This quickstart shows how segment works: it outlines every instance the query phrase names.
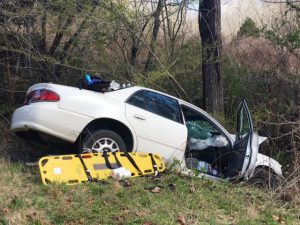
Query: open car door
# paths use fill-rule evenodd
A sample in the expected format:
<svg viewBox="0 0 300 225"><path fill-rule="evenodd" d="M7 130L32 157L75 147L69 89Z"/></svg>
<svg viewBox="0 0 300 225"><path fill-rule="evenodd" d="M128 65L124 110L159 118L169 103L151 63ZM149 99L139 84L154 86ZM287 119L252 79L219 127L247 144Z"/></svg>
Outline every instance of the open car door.
<svg viewBox="0 0 300 225"><path fill-rule="evenodd" d="M237 115L237 122L236 139L233 147L233 151L228 165L228 176L227 176L230 180L239 178L243 177L246 172L255 168L255 165L259 146L258 135L253 129L253 124L251 115L245 100L242 100L238 106Z"/></svg>

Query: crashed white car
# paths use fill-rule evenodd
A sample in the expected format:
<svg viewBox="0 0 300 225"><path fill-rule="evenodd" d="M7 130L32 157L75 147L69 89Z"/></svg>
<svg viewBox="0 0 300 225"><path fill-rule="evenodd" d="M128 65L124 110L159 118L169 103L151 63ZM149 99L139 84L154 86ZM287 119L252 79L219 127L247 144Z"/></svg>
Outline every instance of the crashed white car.
<svg viewBox="0 0 300 225"><path fill-rule="evenodd" d="M277 181L276 176L282 174L281 165L275 160L265 155L258 153L259 145L265 140L254 131L251 116L245 101L241 102L238 108L237 125L236 135L232 135L207 113L201 109L187 102L169 95L148 88L133 86L121 88L100 93L93 91L49 83L41 83L29 87L24 105L15 111L12 118L12 131L22 137L35 140L42 140L48 143L72 143L77 145L80 152L127 151L134 151L158 153L168 162L180 162L181 167L188 173L193 167L198 171L197 176L205 176L216 179L234 180L238 179L250 181L259 185L269 184L274 186Z"/></svg>

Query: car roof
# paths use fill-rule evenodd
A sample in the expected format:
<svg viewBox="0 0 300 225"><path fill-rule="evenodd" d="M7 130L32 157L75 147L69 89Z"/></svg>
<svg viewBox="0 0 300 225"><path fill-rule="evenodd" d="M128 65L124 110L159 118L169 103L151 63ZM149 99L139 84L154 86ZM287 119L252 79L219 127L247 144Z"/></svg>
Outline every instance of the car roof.
<svg viewBox="0 0 300 225"><path fill-rule="evenodd" d="M161 94L172 98L178 100L180 104L184 104L191 107L195 108L195 107L200 110L203 111L202 109L188 102L176 97L163 92L159 91L153 89L140 86L133 86L131 87L130 87L111 92L106 92L105 95L115 98L121 101L125 101L133 94L138 91L142 90L146 90Z"/></svg>
<svg viewBox="0 0 300 225"><path fill-rule="evenodd" d="M140 86L133 86L131 87L126 88L122 89L119 89L115 91L109 92L105 92L104 94L110 97L115 98L121 101L128 99L131 95L138 91L143 90L151 91L157 93L170 97L179 101L181 100L177 98L168 94L158 91L153 89Z"/></svg>

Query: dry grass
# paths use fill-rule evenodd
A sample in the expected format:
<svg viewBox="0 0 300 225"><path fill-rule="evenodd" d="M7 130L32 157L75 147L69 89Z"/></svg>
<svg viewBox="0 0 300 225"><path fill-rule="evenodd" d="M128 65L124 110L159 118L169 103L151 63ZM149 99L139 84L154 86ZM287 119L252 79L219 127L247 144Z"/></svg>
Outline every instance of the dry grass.
<svg viewBox="0 0 300 225"><path fill-rule="evenodd" d="M295 224L299 224L299 207L292 202L287 202L280 200L280 196L271 192L235 184L216 182L200 179L193 179L193 191L191 191L190 178L181 177L175 174L164 174L158 182L148 178L138 178L130 180L131 187L126 187L116 181L111 180L107 182L86 184L74 186L54 185L46 186L42 185L36 168L30 168L18 163L11 163L1 157L0 162L0 224L179 224ZM161 186L160 192L153 193L147 189L154 186ZM175 184L175 190L168 187L170 183Z"/></svg>
<svg viewBox="0 0 300 225"><path fill-rule="evenodd" d="M258 71L271 71L275 72L282 71L286 71L292 74L300 74L300 59L299 55L300 49L296 49L293 54L288 52L286 48L275 45L268 40L262 37L242 37L234 40L229 44L225 46L225 52L227 52L233 60L243 65L246 65L256 69Z"/></svg>

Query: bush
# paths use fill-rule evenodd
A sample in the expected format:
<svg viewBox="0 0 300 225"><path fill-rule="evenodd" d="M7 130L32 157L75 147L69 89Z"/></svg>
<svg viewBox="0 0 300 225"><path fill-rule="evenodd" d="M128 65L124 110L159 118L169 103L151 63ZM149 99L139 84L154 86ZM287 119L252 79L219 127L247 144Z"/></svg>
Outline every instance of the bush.
<svg viewBox="0 0 300 225"><path fill-rule="evenodd" d="M254 21L250 18L248 16L241 26L239 31L238 32L238 36L243 37L241 36L247 37L252 36L256 37L259 36L260 32L260 30L256 25Z"/></svg>

